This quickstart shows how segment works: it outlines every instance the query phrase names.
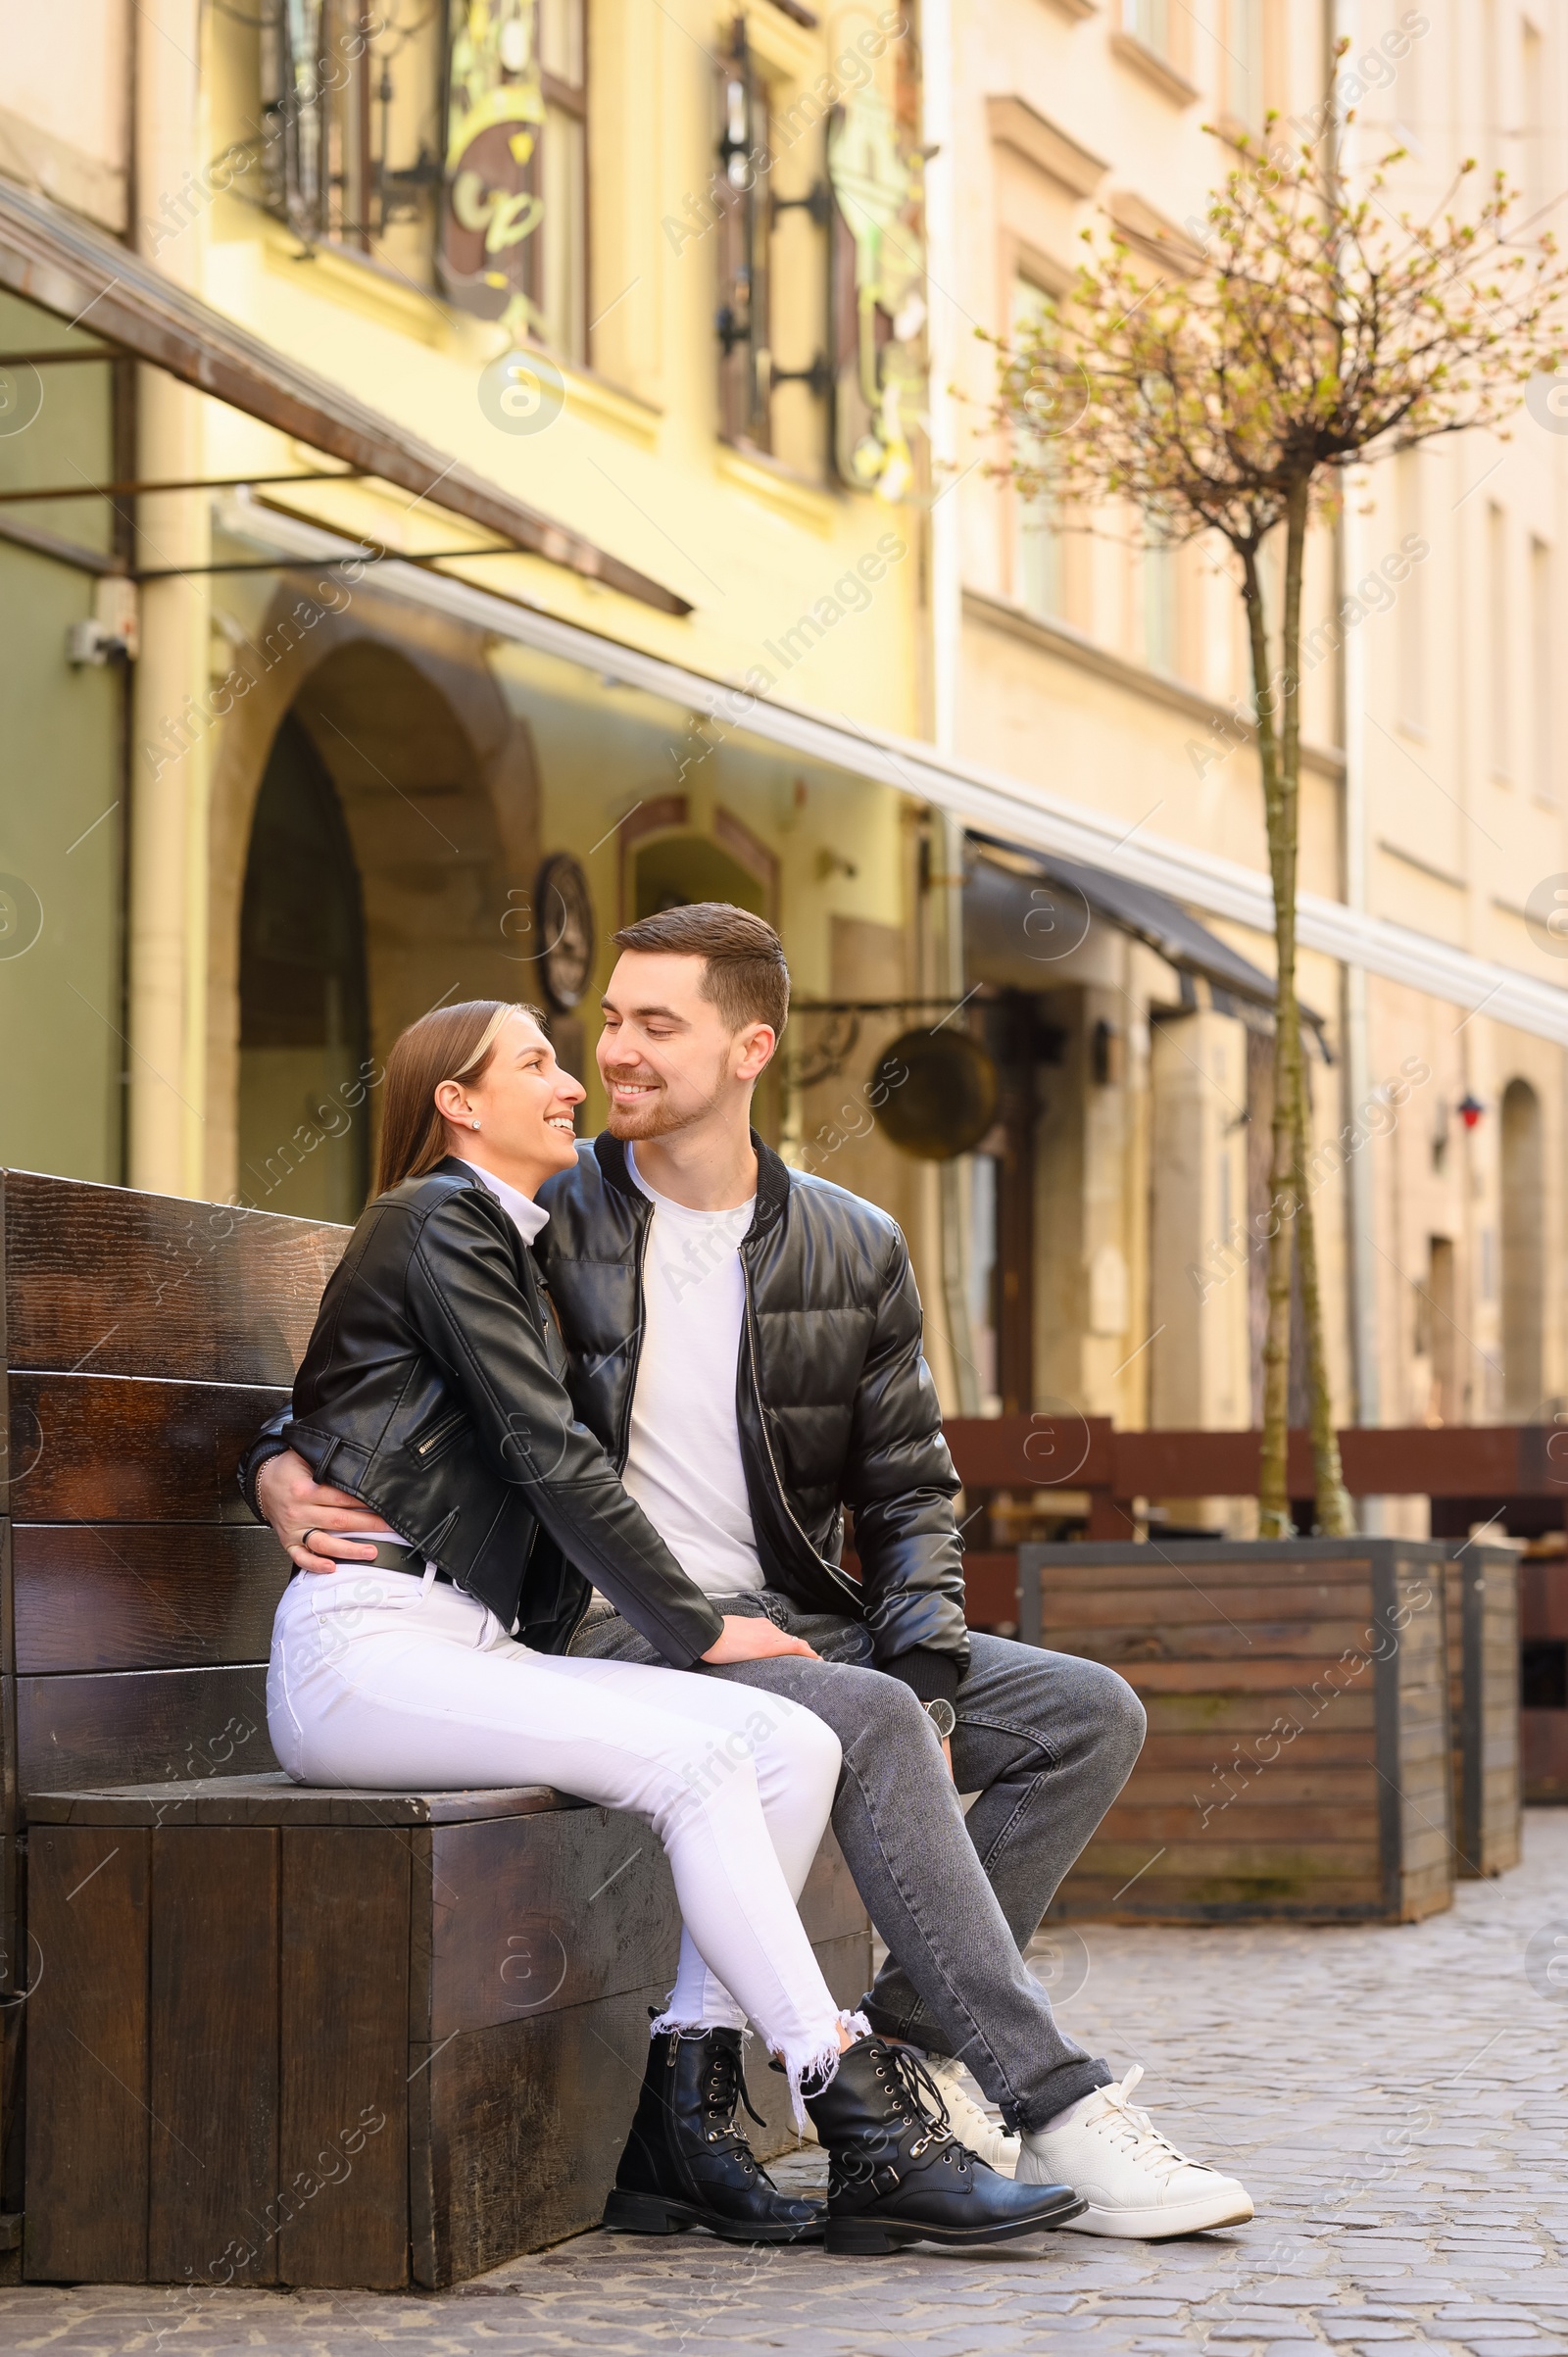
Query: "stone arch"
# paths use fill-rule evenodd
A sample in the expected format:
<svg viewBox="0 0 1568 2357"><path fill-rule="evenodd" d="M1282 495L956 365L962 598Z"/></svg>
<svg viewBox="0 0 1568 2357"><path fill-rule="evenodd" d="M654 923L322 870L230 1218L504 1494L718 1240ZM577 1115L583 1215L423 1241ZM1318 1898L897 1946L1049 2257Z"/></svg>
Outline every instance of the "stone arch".
<svg viewBox="0 0 1568 2357"><path fill-rule="evenodd" d="M281 587L259 638L240 649L234 671L250 681L224 721L213 770L209 937L208 1191L222 1198L239 1192L240 945L243 895L258 797L285 718L331 786L357 869L363 919L368 1061L377 1073L396 1034L430 1007L468 997L531 997L532 969L514 955L503 927L514 895L531 891L539 860L539 789L531 733L508 706L489 668L483 632L360 585L341 609L333 612ZM355 1117L367 1123L372 1152L380 1105L373 1082ZM284 636L284 622L304 602L318 616L301 635ZM313 883L303 859L299 888L308 897Z"/></svg>
<svg viewBox="0 0 1568 2357"><path fill-rule="evenodd" d="M1542 1107L1536 1089L1526 1079L1514 1078L1503 1092L1501 1110L1501 1263L1504 1415L1514 1419L1534 1417L1541 1411L1544 1387L1544 1167Z"/></svg>

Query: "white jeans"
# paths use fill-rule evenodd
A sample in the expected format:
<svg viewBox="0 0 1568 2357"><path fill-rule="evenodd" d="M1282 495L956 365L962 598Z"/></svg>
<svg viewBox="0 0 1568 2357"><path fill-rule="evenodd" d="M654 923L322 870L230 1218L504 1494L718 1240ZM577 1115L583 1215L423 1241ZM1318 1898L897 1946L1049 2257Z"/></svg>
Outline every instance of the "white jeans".
<svg viewBox="0 0 1568 2357"><path fill-rule="evenodd" d="M372 1789L468 1789L538 1784L641 1817L655 1828L668 1855L684 1923L679 1976L661 2027L741 2026L749 2015L769 2047L783 2056L797 2094L801 2074L834 2066L840 2018L795 1908L832 1808L841 1760L839 1739L815 1716L786 1698L662 1667L537 1653L514 1642L479 1602L444 1582L373 1566L347 1566L336 1575L297 1574L275 1613L268 1686L269 1730L279 1762L297 1782Z"/></svg>

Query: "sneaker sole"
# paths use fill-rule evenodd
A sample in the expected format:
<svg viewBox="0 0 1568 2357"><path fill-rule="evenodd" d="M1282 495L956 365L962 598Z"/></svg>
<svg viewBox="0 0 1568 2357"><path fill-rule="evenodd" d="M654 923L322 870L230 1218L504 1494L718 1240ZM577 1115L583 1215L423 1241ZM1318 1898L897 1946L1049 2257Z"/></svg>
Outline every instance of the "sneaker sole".
<svg viewBox="0 0 1568 2357"><path fill-rule="evenodd" d="M1070 2224L1069 2231L1107 2237L1161 2241L1196 2233L1216 2231L1252 2222L1254 2212L1250 2202L1245 2208L1224 2210L1212 2205L1194 2204L1185 2211L1163 2209L1111 2211L1088 2205Z"/></svg>
<svg viewBox="0 0 1568 2357"><path fill-rule="evenodd" d="M700 2229L721 2239L750 2244L816 2244L823 2240L824 2225L820 2219L799 2226L760 2226L728 2219L694 2205L659 2196L613 2190L608 2197L602 2223L606 2230L664 2236Z"/></svg>
<svg viewBox="0 0 1568 2357"><path fill-rule="evenodd" d="M1075 2196L1033 2218L1004 2222L983 2228L952 2228L892 2220L828 2219L824 2238L827 2255L859 2256L888 2255L909 2245L928 2242L948 2247L970 2247L991 2244L1061 2228L1079 2216L1086 2205Z"/></svg>

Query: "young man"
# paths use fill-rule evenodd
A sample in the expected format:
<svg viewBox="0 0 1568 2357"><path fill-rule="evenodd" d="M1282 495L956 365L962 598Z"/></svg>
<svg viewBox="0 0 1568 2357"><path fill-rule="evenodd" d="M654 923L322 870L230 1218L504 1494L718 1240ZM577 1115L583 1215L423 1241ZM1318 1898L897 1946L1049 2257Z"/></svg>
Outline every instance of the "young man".
<svg viewBox="0 0 1568 2357"><path fill-rule="evenodd" d="M1129 2100L1137 2071L1120 2084L1062 2032L1021 1956L1058 1885L1126 1780L1142 1743L1145 1716L1129 1687L1106 1667L967 1631L953 1499L957 1490L922 1348L920 1306L901 1231L873 1204L783 1163L749 1126L750 1100L787 1019L789 977L777 934L747 911L711 903L642 919L619 932L598 1054L611 1126L539 1197L550 1220L537 1248L570 1350L573 1403L689 1576L726 1611L764 1613L814 1652L729 1665L712 1673L802 1701L839 1734L845 1765L833 1826L890 1955L863 2006L879 2035L921 2051L961 2136L986 2158L1015 2162L1019 2181L1069 2184L1088 2199L1076 2230L1150 2239L1246 2222L1252 2203L1240 2184L1179 2154ZM315 1487L300 1460L281 1454L252 1467L259 1506L303 1568L352 1554L328 1534L349 1501ZM599 1599L572 1640L574 1652L652 1660L646 1639ZM698 2031L725 2047L744 2024L728 1993L710 1975ZM1004 2139L960 2091L960 2063L1000 2106L1012 2134ZM854 1513L858 1581L840 1569L845 1506Z"/></svg>

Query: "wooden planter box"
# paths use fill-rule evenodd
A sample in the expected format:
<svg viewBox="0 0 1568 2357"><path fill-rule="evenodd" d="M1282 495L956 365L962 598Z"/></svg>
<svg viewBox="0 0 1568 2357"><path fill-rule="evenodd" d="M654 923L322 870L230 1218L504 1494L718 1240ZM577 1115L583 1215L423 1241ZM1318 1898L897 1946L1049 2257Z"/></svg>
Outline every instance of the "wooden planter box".
<svg viewBox="0 0 1568 2357"><path fill-rule="evenodd" d="M1113 1665L1137 1691L1149 1714L1149 1740L1127 1786L1057 1895L1053 1916L1195 1922L1272 1918L1324 1922L1415 1920L1449 1905L1455 1865L1445 1592L1451 1550L1441 1545L1359 1539L1251 1543L1048 1545L1020 1549L1020 1632L1027 1641Z"/></svg>
<svg viewBox="0 0 1568 2357"><path fill-rule="evenodd" d="M653 2008L662 2005L674 1972L680 1919L661 1844L640 1820L567 1801L546 1789L420 1795L309 1790L275 1775L33 1797L28 1867L33 1954L46 1959L28 2005L27 2186L23 2272L35 2281L397 2288L446 2285L597 2224L637 2101ZM831 1835L802 1894L802 1914L836 2000L855 2004L869 1981L869 1925ZM756 2143L765 2156L793 2142L786 2083L757 2057L752 2097L769 2117Z"/></svg>
<svg viewBox="0 0 1568 2357"><path fill-rule="evenodd" d="M1528 1689L1521 1712L1522 1795L1530 1803L1568 1803L1568 1555L1525 1560L1519 1567L1521 1638L1526 1659Z"/></svg>
<svg viewBox="0 0 1568 2357"><path fill-rule="evenodd" d="M1452 1745L1452 1799L1457 1875L1462 1879L1494 1876L1518 1864L1522 1846L1522 1814L1519 1673L1519 1558L1514 1550L1471 1544L1453 1548L1445 1576Z"/></svg>

